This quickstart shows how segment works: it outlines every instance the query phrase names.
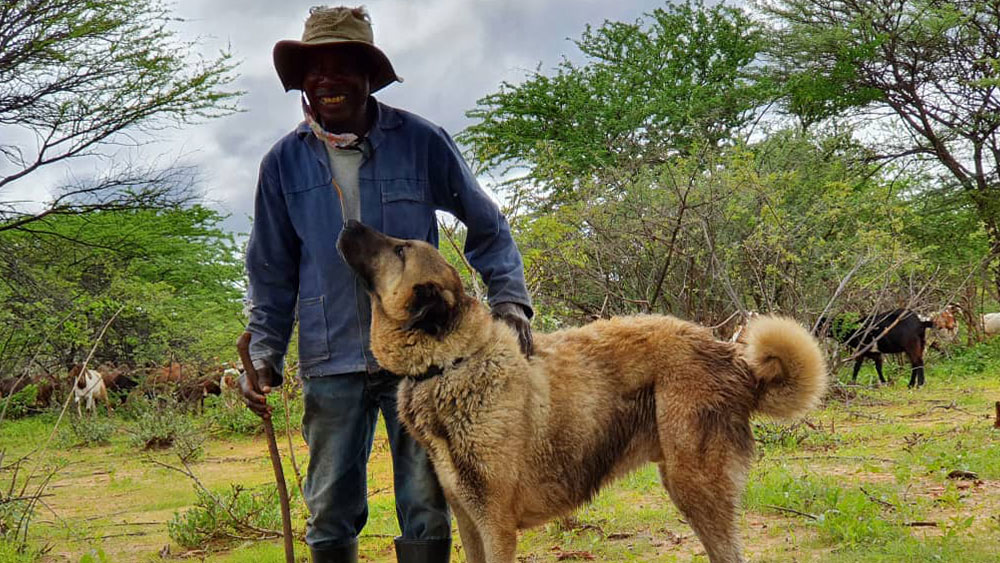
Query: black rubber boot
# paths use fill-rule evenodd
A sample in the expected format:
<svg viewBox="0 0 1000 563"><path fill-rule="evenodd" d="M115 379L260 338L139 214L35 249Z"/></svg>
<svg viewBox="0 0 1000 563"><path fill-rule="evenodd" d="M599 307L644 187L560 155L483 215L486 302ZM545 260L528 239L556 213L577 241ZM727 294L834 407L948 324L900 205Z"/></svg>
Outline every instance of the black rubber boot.
<svg viewBox="0 0 1000 563"><path fill-rule="evenodd" d="M356 539L354 541L331 547L325 547L321 549L311 549L312 559L313 563L358 563L358 543Z"/></svg>
<svg viewBox="0 0 1000 563"><path fill-rule="evenodd" d="M395 538L395 544L397 563L448 563L450 559L451 547L452 542L451 538L445 538L414 540Z"/></svg>

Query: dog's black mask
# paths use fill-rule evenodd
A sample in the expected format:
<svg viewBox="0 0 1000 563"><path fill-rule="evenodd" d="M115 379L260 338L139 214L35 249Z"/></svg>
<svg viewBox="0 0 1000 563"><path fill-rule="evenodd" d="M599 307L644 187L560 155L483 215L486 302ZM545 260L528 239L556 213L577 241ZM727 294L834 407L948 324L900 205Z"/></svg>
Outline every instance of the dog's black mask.
<svg viewBox="0 0 1000 563"><path fill-rule="evenodd" d="M410 318L403 326L404 330L420 330L432 336L441 337L451 329L456 317L456 311L448 305L438 286L432 283L425 283L413 287L413 296L408 307Z"/></svg>
<svg viewBox="0 0 1000 563"><path fill-rule="evenodd" d="M336 248L344 260L361 281L365 289L370 293L374 292L373 273L365 259L375 253L378 246L385 237L376 231L353 219L347 221L338 237Z"/></svg>

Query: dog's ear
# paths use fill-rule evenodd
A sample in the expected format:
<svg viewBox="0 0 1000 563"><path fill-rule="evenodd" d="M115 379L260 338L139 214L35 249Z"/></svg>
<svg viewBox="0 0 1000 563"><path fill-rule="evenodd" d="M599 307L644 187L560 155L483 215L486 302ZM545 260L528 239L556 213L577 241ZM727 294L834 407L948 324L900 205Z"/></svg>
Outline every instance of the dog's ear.
<svg viewBox="0 0 1000 563"><path fill-rule="evenodd" d="M433 336L441 336L451 328L455 318L455 308L451 305L440 287L432 283L424 283L413 287L411 299L408 308L409 318L402 328L407 331L417 329Z"/></svg>

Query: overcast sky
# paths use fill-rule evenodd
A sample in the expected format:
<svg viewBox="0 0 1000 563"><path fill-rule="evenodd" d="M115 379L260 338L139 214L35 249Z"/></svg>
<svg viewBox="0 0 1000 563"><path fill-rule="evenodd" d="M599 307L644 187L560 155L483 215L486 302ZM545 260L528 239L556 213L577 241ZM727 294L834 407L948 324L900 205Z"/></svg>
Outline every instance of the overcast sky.
<svg viewBox="0 0 1000 563"><path fill-rule="evenodd" d="M580 56L571 40L579 37L588 23L598 26L606 20L634 21L665 2L644 0L375 0L365 3L372 17L376 44L387 54L404 83L391 85L377 95L381 101L414 112L437 123L454 135L470 123L463 114L474 106L477 99L496 91L502 81L519 82L540 64L547 73L565 56L578 61ZM224 226L239 233L248 231L258 164L269 147L301 120L298 92L284 93L272 67L271 50L276 40L300 38L308 8L321 2L292 0L175 0L175 15L186 20L175 27L183 37L200 37L203 55L212 56L227 44L240 64L235 88L247 92L239 103L244 112L198 125L157 133L159 141L143 148L139 158L161 162L179 161L197 166L200 174L199 186L209 205L231 215ZM62 169L37 175L30 197L39 197L41 185L60 182L75 171Z"/></svg>

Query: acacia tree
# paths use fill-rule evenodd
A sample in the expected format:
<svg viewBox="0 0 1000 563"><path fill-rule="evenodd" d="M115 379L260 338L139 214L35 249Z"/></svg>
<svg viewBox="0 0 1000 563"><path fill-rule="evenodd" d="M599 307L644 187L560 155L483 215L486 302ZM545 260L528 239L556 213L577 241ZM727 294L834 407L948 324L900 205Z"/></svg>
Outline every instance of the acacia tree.
<svg viewBox="0 0 1000 563"><path fill-rule="evenodd" d="M242 330L241 308L242 254L232 235L221 230L222 215L198 204L186 208L151 210L101 211L75 215L52 215L34 222L29 229L0 232L0 370L0 374L17 374L25 356L34 356L34 365L55 369L83 359L93 342L93 336L116 311L120 311L97 350L94 364L107 361L117 365L166 362L171 355L188 360L206 359L232 346L232 335ZM12 264L11 255L20 258Z"/></svg>
<svg viewBox="0 0 1000 563"><path fill-rule="evenodd" d="M34 173L54 164L102 154L102 149L142 143L153 130L232 113L238 93L226 88L233 78L234 64L226 51L208 60L190 54L196 43L181 41L168 26L176 20L159 0L16 0L0 3L0 231L18 229L47 215L130 208L153 208L175 204L178 197L186 197L160 176L164 172L128 165L112 166L112 171L92 182L63 186L41 211L26 212L7 194L18 182L28 182Z"/></svg>
<svg viewBox="0 0 1000 563"><path fill-rule="evenodd" d="M477 121L458 137L484 169L502 174L512 167L527 169L526 180L531 184L548 188L544 201L526 201L543 208L569 199L582 180L605 167L630 168L641 174L644 167L663 163L669 154L689 154L733 140L754 117L755 112L772 95L768 86L753 79L751 65L763 46L760 30L741 9L719 5L707 9L699 2L686 2L655 10L636 22L606 22L596 29L589 26L575 44L586 59L580 66L565 59L550 76L538 71L519 84L503 83L497 92L480 99L467 116Z"/></svg>
<svg viewBox="0 0 1000 563"><path fill-rule="evenodd" d="M942 1L938 0L767 0L760 3L763 13L771 18L773 37L772 70L791 85L787 107L808 124L850 109L863 112L866 118L888 115L905 130L903 134L880 139L878 148L885 158L918 158L938 165L962 187L987 234L992 253L996 289L1000 295L1000 94L1000 2L993 0Z"/></svg>

